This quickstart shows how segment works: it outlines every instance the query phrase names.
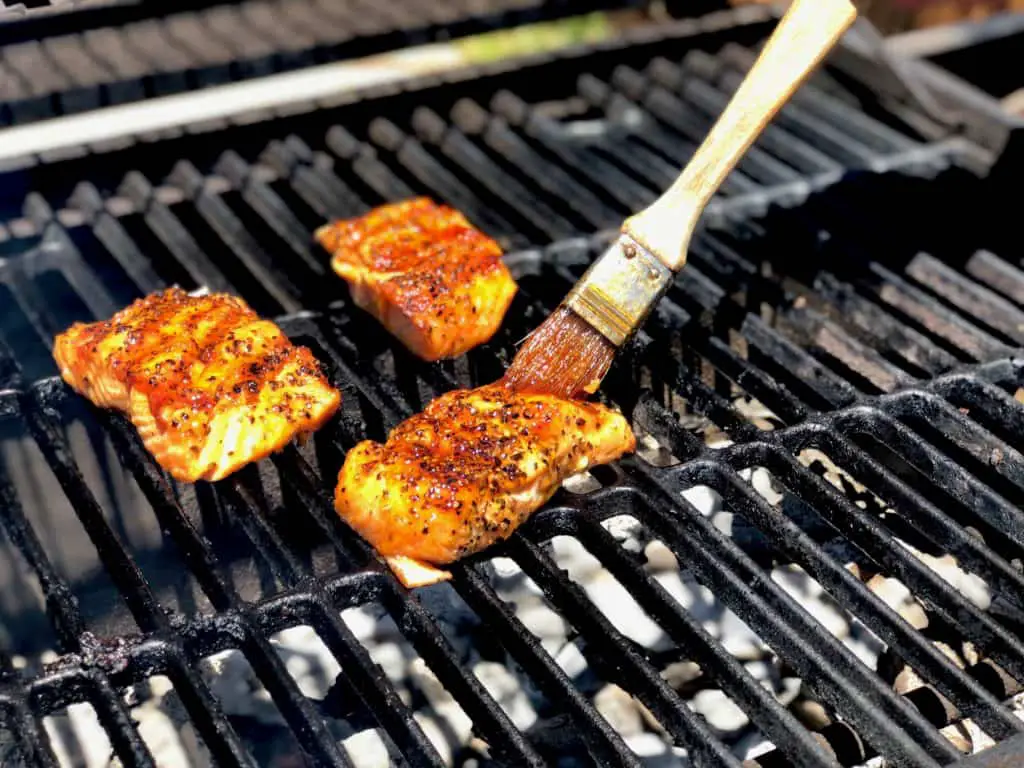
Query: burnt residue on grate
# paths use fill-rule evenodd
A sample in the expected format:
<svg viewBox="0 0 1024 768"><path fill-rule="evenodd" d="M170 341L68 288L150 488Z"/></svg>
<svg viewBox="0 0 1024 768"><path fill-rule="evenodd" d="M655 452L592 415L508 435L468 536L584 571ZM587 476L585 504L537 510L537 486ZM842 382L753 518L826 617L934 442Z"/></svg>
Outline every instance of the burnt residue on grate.
<svg viewBox="0 0 1024 768"><path fill-rule="evenodd" d="M399 755L410 764L578 765L861 765L879 755L895 766L945 765L1023 730L1017 697L1024 674L1022 549L1024 363L1018 360L1023 273L1001 248L1003 234L987 228L985 183L955 167L925 179L894 173L850 178L794 208L708 230L696 239L688 268L607 380L601 395L627 412L641 437L640 455L574 480L511 541L456 567L454 581L409 595L333 512L329 496L345 451L362 438L378 438L443 390L493 381L525 335L557 302L607 238L573 239L507 256L522 289L496 339L455 362L423 365L354 308L307 235L316 220L424 189L337 128L326 140L352 164L342 168L293 137L264 148L275 163L296 159L289 175L264 178L241 153L220 158L217 183L184 161L163 184L138 172L126 175L113 197L82 183L58 211L35 193L9 228L0 263L0 495L3 562L2 746L30 761L94 764L78 733L103 733L122 765L152 765L167 758L167 728L194 761L243 766L304 757L313 764L379 764ZM129 300L172 282L238 292L324 360L345 397L340 415L309 442L215 485L176 486L154 465L125 419L90 408L54 378L47 340L73 320L106 316Z"/></svg>

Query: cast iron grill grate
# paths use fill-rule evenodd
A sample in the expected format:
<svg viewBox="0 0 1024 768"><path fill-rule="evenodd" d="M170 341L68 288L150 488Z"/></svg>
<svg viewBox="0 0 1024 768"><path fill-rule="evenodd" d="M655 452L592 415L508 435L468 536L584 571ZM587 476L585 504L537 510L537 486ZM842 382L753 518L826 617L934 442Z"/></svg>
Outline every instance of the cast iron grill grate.
<svg viewBox="0 0 1024 768"><path fill-rule="evenodd" d="M294 116L268 120L266 114L241 115L233 127L221 122L112 141L106 146L59 149L42 157L10 160L0 203L3 220L17 219L25 194L38 190L56 209L95 210L100 203L120 218L133 212L158 216L149 206L201 198L243 196L295 251L306 250L309 225L326 217L350 215L365 200L390 199L416 189L450 201L511 249L617 226L623 217L652 201L686 162L751 63L758 44L771 28L768 16L756 9L657 26L600 47L584 47L562 55L543 55L514 67L471 68L451 76L454 82L419 81L404 91L345 97L352 102L328 109L296 104ZM908 109L885 111L873 98L869 87L830 67L814 76L765 133L711 204L710 215L761 212L772 202L794 203L852 170L904 169L915 172L942 167L953 154L980 156L986 151L933 127L926 137L919 132L922 116ZM151 150L151 141L170 139L158 153Z"/></svg>
<svg viewBox="0 0 1024 768"><path fill-rule="evenodd" d="M166 677L199 741L219 765L360 762L354 743L377 727L380 748L406 764L644 764L651 758L601 711L597 691L615 685L643 704L648 734L665 750L677 745L698 765L739 765L745 734L772 741L779 750L758 756L760 766L859 764L877 754L897 765L944 765L994 739L1014 749L1024 648L1021 643L1021 422L1024 273L1012 258L1011 230L985 185L957 164L971 146L924 139L918 115L887 113L840 70L822 72L772 128L713 205L719 224L698 236L687 271L609 377L602 394L629 414L645 441L641 456L592 473L587 486L567 488L507 544L457 568L454 583L408 595L332 512L329 496L345 450L367 436L376 439L443 390L497 379L521 338L555 305L608 238L574 236L613 226L660 190L686 158L769 27L755 11L681 23L606 46L539 58L515 77L530 76L528 90L499 68L316 112L150 144L8 171L0 195L0 526L1 570L0 743L31 763L54 764L71 741L47 717L88 702L123 765L154 765L158 760L132 691ZM177 487L154 466L125 420L87 407L55 379L48 340L74 320L106 317L136 297L171 283L237 292L327 363L345 398L339 417L308 443L214 486ZM353 307L309 235L318 224L414 193L455 204L505 245L522 291L497 338L453 364L420 365ZM419 658L426 691L413 698L351 616L372 606ZM312 694L285 657L279 633L306 627L320 640L336 671L325 693ZM875 650L869 659L790 590L801 573ZM481 658L523 682L538 717L527 726L475 664ZM250 676L241 712L208 666L228 648L239 651ZM559 650L533 631L517 583L573 629ZM698 597L756 639L757 659L743 656L698 613ZM617 585L661 638L646 643L600 600ZM704 692L733 703L749 724L742 737L706 718L695 701ZM436 726L438 690L458 704L467 732L455 737ZM597 592L564 557L569 541L609 577ZM758 663L803 686L796 701L754 672ZM275 708L274 737L246 713L254 700ZM748 214L811 194L805 204L753 220ZM696 679L675 676L688 663L699 668Z"/></svg>
<svg viewBox="0 0 1024 768"><path fill-rule="evenodd" d="M358 0L250 0L241 2L191 0L185 3L114 3L78 9L65 7L61 15L32 16L0 25L0 124L21 124L66 114L178 93L424 44L611 9L642 9L646 4L639 0L588 2L573 0L466 0L438 4L415 0L375 3Z"/></svg>
<svg viewBox="0 0 1024 768"><path fill-rule="evenodd" d="M45 346L70 320L106 316L127 300L170 282L236 291L268 311L293 309L284 302L324 257L294 252L287 203L275 211L279 232L258 239L275 266L255 258L235 222L266 218L267 191L190 194L169 206L150 195L145 214L111 215L95 187L82 185L59 216L39 194L29 197L24 212L38 236L7 239L0 275L3 297L0 410L5 440L2 527L23 572L8 577L28 588L4 591L7 641L0 713L23 758L55 763L39 719L78 701L91 704L123 765L155 764L122 696L123 687L161 675L169 678L203 743L220 765L252 765L253 747L236 716L227 714L196 662L224 649L240 649L308 761L344 765L350 758L333 729L344 719L383 729L388 747L414 765L441 765L443 754L338 610L378 603L469 718L495 764L643 763L503 598L498 560L512 561L575 631L577 645L593 673L640 699L664 736L700 765L740 765L732 747L664 677L666 660L690 659L780 750L760 757L761 765L854 765L878 753L897 765L951 764L960 756L947 731L966 716L996 742L1010 739L1024 727L1005 700L1017 694L1024 667L1020 628L1023 475L1021 454L1023 365L1018 359L1023 272L977 239L954 235L963 219L983 221L985 189L973 175L951 168L927 180L894 173L851 179L788 211L706 232L695 245L691 265L628 354L617 364L602 392L663 448L659 462L636 457L594 474L593 492L564 491L507 544L457 568L454 584L407 595L330 510L331 483L345 450L364 437L377 438L442 390L494 380L519 340L555 303L605 239L575 239L509 256L522 290L498 338L457 362L429 367L413 360L375 325L358 319L337 282L322 290L316 312L295 312L281 321L288 335L315 348L344 392L343 413L311 442L215 486L175 487L155 467L124 420L86 407L53 378ZM655 578L648 557L627 546L611 521L629 517L750 629L831 718L812 733ZM520 730L472 671L441 607L454 599L464 606L474 642L491 644L494 657L527 677L562 727ZM573 538L618 581L672 642L665 652L637 644L560 566L551 538ZM770 575L797 565L885 647L886 664L867 666ZM329 696L319 700L305 695L268 638L298 624L311 627L343 669ZM717 494L735 518L726 533L693 505L685 489ZM917 620L888 605L877 578L896 578L918 602ZM987 604L935 568L944 556L986 584ZM20 669L13 657L33 654L48 634L61 655L50 665ZM54 529L95 564L70 579L67 553L52 542ZM922 684L900 691L891 678L907 665ZM143 519L159 534L147 547L132 527ZM919 220L896 205L910 197L922 206ZM202 220L220 240L191 240ZM770 494L747 470L772 477ZM138 174L126 186L149 190Z"/></svg>

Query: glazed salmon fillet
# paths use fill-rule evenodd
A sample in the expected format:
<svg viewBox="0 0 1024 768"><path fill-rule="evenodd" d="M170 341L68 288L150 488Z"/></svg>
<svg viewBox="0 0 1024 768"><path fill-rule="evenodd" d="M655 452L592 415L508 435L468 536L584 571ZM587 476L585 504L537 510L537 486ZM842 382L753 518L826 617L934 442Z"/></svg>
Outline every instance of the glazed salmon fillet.
<svg viewBox="0 0 1024 768"><path fill-rule="evenodd" d="M536 394L515 393L500 382L480 388L448 392L391 431L385 444L369 441L360 442L348 454L339 475L334 501L338 513L385 558L400 580L408 587L422 586L451 578L442 566L479 551L509 535L552 496L565 478L635 450L636 440L625 417L600 404Z"/></svg>
<svg viewBox="0 0 1024 768"><path fill-rule="evenodd" d="M242 299L224 293L194 297L175 287L138 300L106 321L75 324L55 339L53 353L65 383L96 405L125 412L138 431L147 450L175 479L185 482L220 480L242 467L281 449L294 437L302 437L323 425L340 406L340 393L330 385L309 349L294 346L274 323L260 318Z"/></svg>
<svg viewBox="0 0 1024 768"><path fill-rule="evenodd" d="M497 243L473 227L461 213L422 197L381 206L358 218L334 222L318 229L314 236L331 256L334 271L347 282L355 304L372 315L414 354L429 362L455 357L490 339L499 327L518 287L501 259L502 251Z"/></svg>

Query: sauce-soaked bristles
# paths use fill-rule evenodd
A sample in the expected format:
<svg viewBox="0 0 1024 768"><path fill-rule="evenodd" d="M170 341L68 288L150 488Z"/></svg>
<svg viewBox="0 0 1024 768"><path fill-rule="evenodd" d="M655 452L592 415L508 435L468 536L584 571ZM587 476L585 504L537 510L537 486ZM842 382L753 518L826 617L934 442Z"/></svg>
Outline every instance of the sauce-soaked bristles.
<svg viewBox="0 0 1024 768"><path fill-rule="evenodd" d="M617 349L607 338L568 308L561 306L527 338L502 380L514 390L544 393L566 398L584 397L596 391L613 362Z"/></svg>

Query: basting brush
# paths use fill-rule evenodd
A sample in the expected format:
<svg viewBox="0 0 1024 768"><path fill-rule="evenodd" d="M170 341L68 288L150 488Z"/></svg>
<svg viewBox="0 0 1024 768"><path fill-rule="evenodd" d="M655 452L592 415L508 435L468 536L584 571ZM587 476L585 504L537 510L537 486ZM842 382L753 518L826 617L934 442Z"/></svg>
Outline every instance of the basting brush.
<svg viewBox="0 0 1024 768"><path fill-rule="evenodd" d="M647 208L624 221L618 239L591 266L551 316L526 339L503 379L513 389L544 392L564 397L576 397L596 391L610 367L618 350L630 339L668 289L676 273L685 266L689 242L703 210L726 177L777 112L830 51L858 14L850 0L794 0L766 43L759 57L703 142L672 186Z"/></svg>

